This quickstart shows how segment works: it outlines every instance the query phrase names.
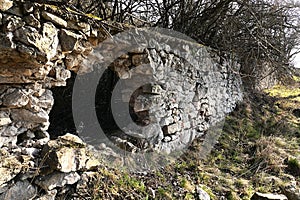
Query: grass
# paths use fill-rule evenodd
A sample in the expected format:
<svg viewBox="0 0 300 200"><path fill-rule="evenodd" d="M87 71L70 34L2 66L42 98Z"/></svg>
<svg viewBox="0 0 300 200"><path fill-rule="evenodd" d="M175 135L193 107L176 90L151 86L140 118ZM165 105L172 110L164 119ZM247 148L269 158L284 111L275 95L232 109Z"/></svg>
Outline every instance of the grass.
<svg viewBox="0 0 300 200"><path fill-rule="evenodd" d="M292 87L280 85L278 85L270 89L265 90L265 92L269 93L269 95L275 97L288 98L292 98L292 100L300 101L300 98L298 97L300 94L300 88L296 87Z"/></svg>

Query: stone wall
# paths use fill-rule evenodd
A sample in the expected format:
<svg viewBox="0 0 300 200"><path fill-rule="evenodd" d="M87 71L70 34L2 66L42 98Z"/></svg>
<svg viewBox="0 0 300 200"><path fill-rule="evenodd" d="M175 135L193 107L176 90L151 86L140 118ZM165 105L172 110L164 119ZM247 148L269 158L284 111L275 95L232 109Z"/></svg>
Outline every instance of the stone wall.
<svg viewBox="0 0 300 200"><path fill-rule="evenodd" d="M0 199L22 199L18 196L21 192L24 199L54 199L68 190L67 185L73 185L78 181L84 184L84 177L88 176L87 171L94 169L100 164L88 154L90 146L86 144L76 136L68 134L51 141L48 131L49 123L49 114L54 104L55 100L50 89L54 87L65 86L67 80L71 75L71 71L86 73L95 70L99 65L98 58L95 65L91 62L106 52L99 52L96 46L110 36L128 28L123 25L100 21L92 17L81 14L74 11L52 5L35 3L28 1L16 1L2 0L0 17L1 38L0 51L0 149L0 175ZM234 108L236 102L242 98L240 87L240 82L230 70L235 64L222 62L211 50L210 54L214 62L202 60L195 55L196 65L172 52L164 51L164 40L173 38L169 36L159 37L150 34L153 42L159 45L152 48L146 47L121 55L109 66L116 74L120 80L129 80L134 76L150 75L152 83L138 85L133 93L126 90L127 85L119 91L120 98L125 105L129 105L130 115L133 121L120 128L119 133L109 135L110 139L121 147L125 142L130 151L152 150L170 152L182 148L196 137L204 137L208 128L220 120ZM140 132L134 130L135 123L144 128L142 134L147 135L144 147L135 139ZM188 48L182 48L191 43L179 40L183 53L190 54ZM83 120L86 128L93 125ZM142 69L146 65L150 66L149 71ZM205 47L201 47L200 52L204 51Z"/></svg>
<svg viewBox="0 0 300 200"><path fill-rule="evenodd" d="M66 139L50 140L50 136L47 131L49 126L49 113L54 103L54 99L50 88L66 85L66 81L71 75L71 71L78 70L79 64L92 49L92 46L105 39L109 34L104 27L109 25L105 23L102 29L89 25L96 20L91 18L72 13L71 11L63 10L54 5L39 4L28 1L16 1L2 0L0 4L0 36L1 40L0 47L0 154L1 161L0 166L0 199L31 199L35 197L41 199L53 199L61 194L55 188L61 188L67 184L78 182L80 175L74 171L85 169L90 160L86 155L85 146L76 145L68 150L63 149L60 156L67 156L69 161L63 165L66 160L53 157L49 158L49 151L42 150L52 143L59 153L57 148L70 147L67 141L74 140L80 143L80 139L75 136ZM122 30L122 25L114 28L110 27L112 33ZM77 157L83 158L81 164L77 163ZM47 170L41 170L45 162ZM51 160L56 160L56 163L46 163ZM48 176L45 181L41 174ZM59 17L63 12L65 17ZM42 192L38 193L42 188Z"/></svg>
<svg viewBox="0 0 300 200"><path fill-rule="evenodd" d="M241 79L233 72L238 70L238 65L221 60L214 51L198 44L168 35L158 33L148 29L141 29L115 35L113 39L105 41L88 56L85 70L92 72L79 77L82 91L76 91L81 87L75 87L76 95L74 114L75 121L85 127L82 131L81 137L97 140L97 133L101 131L95 127L95 118L86 119L87 114L93 114L93 107L90 103L89 97L93 96L94 85L98 83L102 68L110 67L117 75L120 80L113 86L114 94L105 107L109 106L113 107L112 112L117 113L115 120L119 127L118 134L105 133L111 140L115 140L120 146L124 146L124 141L127 141L126 148L137 152L150 150L161 151L168 153L186 148L195 138L204 137L208 129L222 120L235 106L237 101L242 100ZM101 93L97 96L106 96ZM129 42L132 47L128 47ZM124 53L124 49L129 52ZM76 106L79 108L77 112Z"/></svg>

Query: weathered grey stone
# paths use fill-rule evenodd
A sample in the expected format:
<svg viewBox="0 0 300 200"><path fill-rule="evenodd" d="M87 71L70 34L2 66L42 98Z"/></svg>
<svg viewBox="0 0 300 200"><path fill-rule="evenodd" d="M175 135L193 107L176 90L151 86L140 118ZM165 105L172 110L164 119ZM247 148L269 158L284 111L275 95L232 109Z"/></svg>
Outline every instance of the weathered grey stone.
<svg viewBox="0 0 300 200"><path fill-rule="evenodd" d="M51 90L46 90L42 91L42 93L43 94L39 93L41 91L37 91L39 92L33 94L39 96L37 105L42 108L46 109L49 113L54 103L54 100Z"/></svg>
<svg viewBox="0 0 300 200"><path fill-rule="evenodd" d="M85 147L86 145L79 137L69 133L68 133L64 135L59 137L58 139L62 144L67 145L74 146Z"/></svg>
<svg viewBox="0 0 300 200"><path fill-rule="evenodd" d="M23 5L24 11L27 13L32 13L34 11L34 7L32 2L25 2Z"/></svg>
<svg viewBox="0 0 300 200"><path fill-rule="evenodd" d="M20 28L16 30L14 34L17 40L18 40L28 45L32 45L36 47L36 48L40 51L36 53L42 58L43 57L47 59L43 62L45 62L49 60L55 56L57 52L57 47L59 42L58 39L58 34L57 30L53 24L48 22L43 24L42 32L40 35L40 32L36 29L32 27L26 26Z"/></svg>
<svg viewBox="0 0 300 200"><path fill-rule="evenodd" d="M175 123L167 126L164 126L163 129L164 135L170 135L175 133L179 131L180 131L180 129L179 124Z"/></svg>
<svg viewBox="0 0 300 200"><path fill-rule="evenodd" d="M14 108L23 107L27 105L29 101L29 99L25 92L19 89L9 89L3 97L3 101L2 105L10 108Z"/></svg>
<svg viewBox="0 0 300 200"><path fill-rule="evenodd" d="M58 67L54 69L52 69L55 73L55 77L56 79L51 81L51 87L67 86L66 85L66 80L71 77L71 72L68 70Z"/></svg>
<svg viewBox="0 0 300 200"><path fill-rule="evenodd" d="M40 177L36 179L35 183L45 190L48 191L50 191L56 188L60 188L66 185L70 185L75 184L79 179L80 181L80 176L78 173L74 172L68 173L63 173L57 172L46 176Z"/></svg>
<svg viewBox="0 0 300 200"><path fill-rule="evenodd" d="M53 190L51 191L47 191L47 194L44 195L36 199L37 200L56 200L57 190Z"/></svg>
<svg viewBox="0 0 300 200"><path fill-rule="evenodd" d="M41 123L47 123L49 119L48 113L46 111L42 110L41 110L38 112L32 112L28 110L24 109L13 109L11 112L12 119L16 121L18 121L29 122L38 124Z"/></svg>
<svg viewBox="0 0 300 200"><path fill-rule="evenodd" d="M38 19L36 19L36 17L32 14L29 15L24 18L24 19L27 24L38 29L39 27L40 29L41 25Z"/></svg>
<svg viewBox="0 0 300 200"><path fill-rule="evenodd" d="M288 198L284 195L280 194L276 194L264 193L256 192L251 198L251 200L288 200Z"/></svg>
<svg viewBox="0 0 300 200"><path fill-rule="evenodd" d="M63 28L60 32L60 42L62 49L62 51L67 52L71 52L75 49L78 44L78 40L82 39L82 36L74 33L71 31L64 29Z"/></svg>
<svg viewBox="0 0 300 200"><path fill-rule="evenodd" d="M197 186L196 188L196 192L199 200L210 200L210 198L209 194L200 187Z"/></svg>
<svg viewBox="0 0 300 200"><path fill-rule="evenodd" d="M3 200L29 200L34 198L37 194L37 190L29 181L25 180L26 181L19 181L11 187L4 193L1 196L0 194L0 199Z"/></svg>
<svg viewBox="0 0 300 200"><path fill-rule="evenodd" d="M88 151L84 142L78 137L74 135L70 134L66 134L66 135L58 137L58 139L54 140L50 140L44 147L41 155L46 157L45 162L51 169L56 170L67 173L85 169L90 169L94 168L100 164L94 157L88 155Z"/></svg>
<svg viewBox="0 0 300 200"><path fill-rule="evenodd" d="M297 185L297 183L298 182L294 181L282 188L283 192L287 197L290 200L300 200L300 189Z"/></svg>
<svg viewBox="0 0 300 200"><path fill-rule="evenodd" d="M5 11L9 9L13 6L13 1L9 0L0 0L0 9L1 11Z"/></svg>
<svg viewBox="0 0 300 200"><path fill-rule="evenodd" d="M174 122L174 118L171 116L166 116L168 117L163 117L160 122L160 124L162 127L168 125L172 124Z"/></svg>
<svg viewBox="0 0 300 200"><path fill-rule="evenodd" d="M90 31L91 27L89 24L83 22L79 22L71 21L70 20L66 23L68 23L68 28L72 30L84 31L82 32L86 34L88 35Z"/></svg>
<svg viewBox="0 0 300 200"><path fill-rule="evenodd" d="M135 54L137 55L133 55L132 58L132 64L136 66L138 66L142 64L149 63L148 55L146 54Z"/></svg>
<svg viewBox="0 0 300 200"><path fill-rule="evenodd" d="M13 16L7 16L9 17L5 18L6 27L5 27L7 31L12 32L25 25L25 24L22 19L21 17Z"/></svg>
<svg viewBox="0 0 300 200"><path fill-rule="evenodd" d="M51 13L45 11L43 12L42 13L42 17L47 20L49 20L49 21L54 23L55 24L66 28L68 25L67 21L66 21L63 19Z"/></svg>
<svg viewBox="0 0 300 200"><path fill-rule="evenodd" d="M17 142L17 136L2 136L1 134L0 141L0 147L7 146L5 147L10 146L11 146L15 147ZM16 134L15 132L14 134Z"/></svg>
<svg viewBox="0 0 300 200"><path fill-rule="evenodd" d="M22 154L30 156L31 158L35 158L39 155L40 149L34 148L23 148L22 150Z"/></svg>
<svg viewBox="0 0 300 200"><path fill-rule="evenodd" d="M4 118L0 118L0 126L2 126L10 124L12 122L10 118L8 117Z"/></svg>
<svg viewBox="0 0 300 200"><path fill-rule="evenodd" d="M5 192L9 189L9 185L8 184L4 184L0 186L0 194L4 193Z"/></svg>
<svg viewBox="0 0 300 200"><path fill-rule="evenodd" d="M87 161L86 153L85 149L77 149L68 147L64 147L57 150L55 151L57 152L53 152L49 155L49 159L47 159L47 163L49 164L50 168L55 169L59 171L67 173L73 171L84 169L86 161Z"/></svg>
<svg viewBox="0 0 300 200"><path fill-rule="evenodd" d="M0 150L0 161L1 159L0 166L0 175L1 173L0 180L0 188L4 184L11 180L20 172L22 167L22 163L14 156L9 154L8 152L4 150Z"/></svg>
<svg viewBox="0 0 300 200"><path fill-rule="evenodd" d="M160 85L158 84L155 84L151 85L151 91L148 93L156 95L160 95L163 90L162 89Z"/></svg>
<svg viewBox="0 0 300 200"><path fill-rule="evenodd" d="M21 127L20 131L18 128L20 127L16 127L19 125L15 124L12 124L14 125L4 126L6 127L1 127L0 130L1 136L8 137L13 137L18 135L23 131Z"/></svg>

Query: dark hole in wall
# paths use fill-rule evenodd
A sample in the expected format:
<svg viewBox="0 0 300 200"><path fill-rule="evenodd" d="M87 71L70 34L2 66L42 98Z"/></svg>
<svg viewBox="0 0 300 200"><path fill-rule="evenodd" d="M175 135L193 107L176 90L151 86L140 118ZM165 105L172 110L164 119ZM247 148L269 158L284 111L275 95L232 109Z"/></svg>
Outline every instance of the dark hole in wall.
<svg viewBox="0 0 300 200"><path fill-rule="evenodd" d="M48 130L52 139L56 138L67 133L77 134L72 111L72 96L73 86L77 75L73 72L71 78L67 80L67 85L64 87L57 87L52 89L54 100L55 100L54 105L49 115L50 119L50 126ZM107 68L102 75L98 83L97 88L95 99L95 106L98 122L102 130L109 136L117 135L118 136L124 135L116 123L113 116L111 103L112 95L115 86L119 80L117 74L111 68ZM132 96L128 107L130 115L133 121L137 124L141 126L145 126L148 124L146 122L149 116L147 112L135 112L130 105L135 102L135 98L139 96L141 88L139 88ZM121 101L116 103L122 103Z"/></svg>
<svg viewBox="0 0 300 200"><path fill-rule="evenodd" d="M50 125L48 131L50 133L50 137L53 138L57 138L57 137L65 134L68 133L76 134L76 129L73 118L72 109L72 91L76 76L77 75L73 72L71 78L67 80L67 85L64 87L56 87L51 89L53 93L54 100L54 104L49 116Z"/></svg>
<svg viewBox="0 0 300 200"><path fill-rule="evenodd" d="M77 75L73 72L71 78L67 80L67 85L64 87L56 87L52 89L54 100L55 100L54 105L49 115L50 119L50 125L48 131L50 134L51 138L56 138L67 133L77 134L77 132L74 121L73 117L72 108L72 96L73 86ZM95 100L95 105L98 121L98 122L105 133L108 133L119 129L115 122L112 114L111 105L111 95L115 85L119 79L115 72L110 69L106 69L99 81L97 88Z"/></svg>

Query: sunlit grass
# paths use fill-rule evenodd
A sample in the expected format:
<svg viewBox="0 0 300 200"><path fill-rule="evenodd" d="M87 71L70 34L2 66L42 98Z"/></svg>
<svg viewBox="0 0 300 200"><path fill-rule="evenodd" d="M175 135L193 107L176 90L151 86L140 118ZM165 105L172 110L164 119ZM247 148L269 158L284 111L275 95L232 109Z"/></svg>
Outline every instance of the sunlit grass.
<svg viewBox="0 0 300 200"><path fill-rule="evenodd" d="M265 90L265 92L269 94L269 95L273 97L286 98L290 98L292 100L300 102L300 88L296 87L292 87L280 85L277 85L270 89Z"/></svg>

